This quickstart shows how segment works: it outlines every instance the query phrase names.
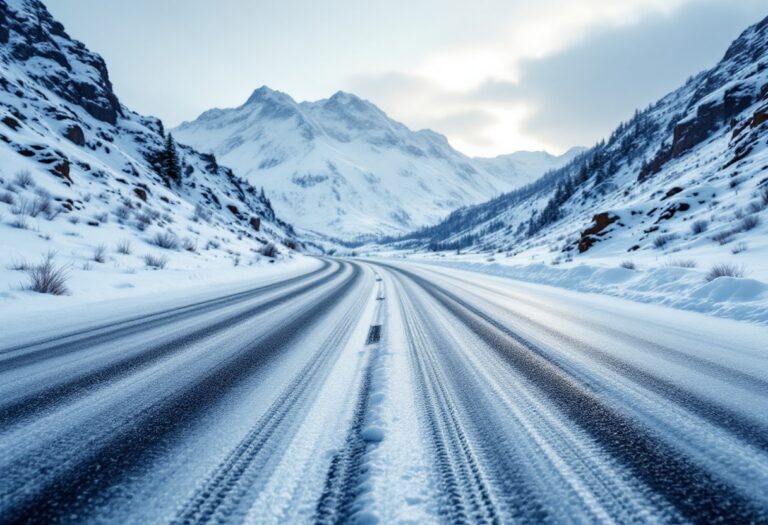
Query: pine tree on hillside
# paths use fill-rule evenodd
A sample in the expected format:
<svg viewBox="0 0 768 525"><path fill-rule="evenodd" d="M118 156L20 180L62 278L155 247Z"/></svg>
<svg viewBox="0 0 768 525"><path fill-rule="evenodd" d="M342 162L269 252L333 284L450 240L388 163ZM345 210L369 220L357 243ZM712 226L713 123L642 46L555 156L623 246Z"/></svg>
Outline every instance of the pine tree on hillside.
<svg viewBox="0 0 768 525"><path fill-rule="evenodd" d="M166 137L165 146L161 156L161 173L167 184L173 183L180 184L182 177L182 172L178 154L172 135L169 133Z"/></svg>
<svg viewBox="0 0 768 525"><path fill-rule="evenodd" d="M217 160L212 150L210 153L210 160L211 168L214 174L218 174L219 168L219 166Z"/></svg>

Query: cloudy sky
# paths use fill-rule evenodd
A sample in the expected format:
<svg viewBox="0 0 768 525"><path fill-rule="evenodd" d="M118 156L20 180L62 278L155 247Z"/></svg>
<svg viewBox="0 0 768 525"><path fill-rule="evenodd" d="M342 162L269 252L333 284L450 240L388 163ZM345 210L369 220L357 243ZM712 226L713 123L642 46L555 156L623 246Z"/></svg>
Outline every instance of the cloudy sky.
<svg viewBox="0 0 768 525"><path fill-rule="evenodd" d="M119 98L132 109L161 117L169 127L194 118L207 108L239 106L254 89L264 84L306 101L324 98L341 89L365 97L413 129L430 128L447 135L453 146L468 154L489 156L524 149L546 149L557 153L575 145L590 145L608 134L619 122L681 84L688 76L715 64L730 43L743 29L768 15L766 0L390 0L386 2L362 2L358 0L130 0L43 0L71 34L105 57Z"/></svg>

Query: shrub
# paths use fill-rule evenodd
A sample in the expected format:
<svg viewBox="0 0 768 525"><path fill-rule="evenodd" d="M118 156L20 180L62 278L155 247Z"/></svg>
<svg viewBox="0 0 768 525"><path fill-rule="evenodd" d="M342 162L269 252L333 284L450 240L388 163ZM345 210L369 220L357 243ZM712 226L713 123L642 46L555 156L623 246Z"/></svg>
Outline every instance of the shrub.
<svg viewBox="0 0 768 525"><path fill-rule="evenodd" d="M99 223L103 224L107 223L109 218L109 214L107 212L104 212L94 215L94 220L98 222Z"/></svg>
<svg viewBox="0 0 768 525"><path fill-rule="evenodd" d="M10 192L5 192L2 194L0 194L0 202L11 205L13 205L15 201L14 195Z"/></svg>
<svg viewBox="0 0 768 525"><path fill-rule="evenodd" d="M674 234L662 234L655 238L653 243L655 248L660 249L664 247L671 241L678 237Z"/></svg>
<svg viewBox="0 0 768 525"><path fill-rule="evenodd" d="M53 206L51 197L48 195L40 195L34 199L31 203L29 207L29 215L35 218L42 213L50 216L53 212Z"/></svg>
<svg viewBox="0 0 768 525"><path fill-rule="evenodd" d="M63 295L68 293L66 286L66 282L69 277L66 266L55 266L55 252L49 252L43 259L41 263L31 267L28 271L30 281L29 284L29 289L35 292L56 295Z"/></svg>
<svg viewBox="0 0 768 525"><path fill-rule="evenodd" d="M279 253L274 243L269 242L262 247L260 251L261 255L272 258L275 258Z"/></svg>
<svg viewBox="0 0 768 525"><path fill-rule="evenodd" d="M70 216L68 219L68 220L71 224L75 225L79 223L79 217L75 216Z"/></svg>
<svg viewBox="0 0 768 525"><path fill-rule="evenodd" d="M28 229L29 225L28 224L26 215L18 215L14 220L9 223L12 227L20 229Z"/></svg>
<svg viewBox="0 0 768 525"><path fill-rule="evenodd" d="M118 242L116 249L117 253L128 255L132 253L132 249L130 240L125 239Z"/></svg>
<svg viewBox="0 0 768 525"><path fill-rule="evenodd" d="M692 234L697 235L706 232L708 228L709 223L705 220L699 220L692 223L691 228Z"/></svg>
<svg viewBox="0 0 768 525"><path fill-rule="evenodd" d="M196 222L202 221L207 223L211 219L212 213L200 203L197 203L195 206L193 215L192 220Z"/></svg>
<svg viewBox="0 0 768 525"><path fill-rule="evenodd" d="M106 260L106 252L107 250L105 244L100 244L94 248L93 256L92 258L94 262L100 263L104 263Z"/></svg>
<svg viewBox="0 0 768 525"><path fill-rule="evenodd" d="M14 180L15 184L22 188L33 187L35 184L30 171L26 170L18 171Z"/></svg>
<svg viewBox="0 0 768 525"><path fill-rule="evenodd" d="M28 200L24 198L19 198L19 200L13 205L11 209L11 213L18 216L25 216L30 215L30 210L31 206Z"/></svg>
<svg viewBox="0 0 768 525"><path fill-rule="evenodd" d="M760 220L758 216L754 215L749 215L751 216L744 217L741 222L740 227L741 231L745 232L753 229L760 224Z"/></svg>
<svg viewBox="0 0 768 525"><path fill-rule="evenodd" d="M752 201L747 208L748 213L752 214L759 213L767 206L760 201Z"/></svg>
<svg viewBox="0 0 768 525"><path fill-rule="evenodd" d="M185 237L182 241L182 246L184 250L191 252L196 252L198 246L197 241L198 240L187 237Z"/></svg>
<svg viewBox="0 0 768 525"><path fill-rule="evenodd" d="M724 230L712 236L712 240L716 241L719 245L724 245L730 242L733 238L734 232L730 230Z"/></svg>
<svg viewBox="0 0 768 525"><path fill-rule="evenodd" d="M714 265L706 275L706 281L710 282L715 279L721 277L732 277L739 278L744 277L745 271L743 267L733 264L723 263Z"/></svg>
<svg viewBox="0 0 768 525"><path fill-rule="evenodd" d="M746 243L742 242L734 246L731 250L732 254L738 254L747 251L748 247Z"/></svg>
<svg viewBox="0 0 768 525"><path fill-rule="evenodd" d="M55 219L62 211L62 207L55 207L51 206L47 212L46 210L45 216L46 220L51 221Z"/></svg>
<svg viewBox="0 0 768 525"><path fill-rule="evenodd" d="M119 221L125 221L129 219L132 211L128 206L122 205L115 209L114 214Z"/></svg>
<svg viewBox="0 0 768 525"><path fill-rule="evenodd" d="M695 268L697 265L696 261L689 259L671 259L664 264L669 267L691 268Z"/></svg>
<svg viewBox="0 0 768 525"><path fill-rule="evenodd" d="M22 259L13 259L9 265L8 264L8 269L15 271L28 271L31 267L29 263L25 259L21 258Z"/></svg>
<svg viewBox="0 0 768 525"><path fill-rule="evenodd" d="M761 194L761 200L763 204L763 205L768 206L768 188L767 188L763 190Z"/></svg>
<svg viewBox="0 0 768 525"><path fill-rule="evenodd" d="M164 269L166 266L168 261L167 257L163 256L156 256L151 254L147 254L143 256L143 259L146 267L151 268Z"/></svg>
<svg viewBox="0 0 768 525"><path fill-rule="evenodd" d="M620 267L623 268L631 270L636 270L636 265L633 261L627 260L621 262Z"/></svg>
<svg viewBox="0 0 768 525"><path fill-rule="evenodd" d="M153 218L151 214L147 213L140 213L135 216L137 221L136 225L138 230L142 231L146 230L146 228L152 224Z"/></svg>
<svg viewBox="0 0 768 525"><path fill-rule="evenodd" d="M152 240L152 243L159 247L166 249L175 250L179 249L180 242L178 237L174 234L170 232L158 232Z"/></svg>

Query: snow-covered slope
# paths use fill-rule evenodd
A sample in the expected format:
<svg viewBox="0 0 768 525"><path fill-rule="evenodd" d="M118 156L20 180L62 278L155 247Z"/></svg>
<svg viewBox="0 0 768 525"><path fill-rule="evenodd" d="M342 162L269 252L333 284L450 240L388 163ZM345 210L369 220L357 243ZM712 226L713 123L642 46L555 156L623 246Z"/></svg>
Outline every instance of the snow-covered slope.
<svg viewBox="0 0 768 525"><path fill-rule="evenodd" d="M732 241L754 241L757 248L765 231L763 221L768 180L767 158L768 118L768 18L744 32L730 47L721 62L714 68L690 79L685 85L618 126L609 139L577 155L570 163L529 185L488 202L456 211L443 222L401 238L401 246L500 251L542 258L551 251L551 258L562 260L613 253L631 256L647 251L654 254L675 251L723 246L729 250Z"/></svg>
<svg viewBox="0 0 768 525"><path fill-rule="evenodd" d="M668 302L750 319L757 312L768 312L768 143L768 18L746 30L730 47L716 67L696 75L683 86L621 124L607 140L580 154L564 167L527 186L480 205L457 210L444 221L395 240L390 247L420 251L426 254L436 251L441 260L456 259L478 265L517 267L499 273L593 291L611 288L622 294L631 286L636 288L632 296ZM717 279L718 272L709 273L715 266L727 276ZM604 280L600 267L612 273ZM744 304L722 306L731 300Z"/></svg>
<svg viewBox="0 0 768 525"><path fill-rule="evenodd" d="M169 271L220 263L231 269L234 260L244 265L258 261L273 242L283 254L294 244L292 227L277 219L266 196L211 157L184 146L178 146L182 182L170 182L160 174L164 140L162 123L155 118L138 115L121 104L112 89L103 59L69 36L38 0L12 0L0 3L0 242L0 282L7 297L13 297L24 277L17 271L38 261L43 254L53 252L75 282L96 282L100 274L133 274L153 265L148 255L167 263Z"/></svg>
<svg viewBox="0 0 768 525"><path fill-rule="evenodd" d="M546 171L564 164L574 153L558 157L538 152L499 157L495 159L472 159L454 150L443 136L428 130L414 132L390 118L373 104L349 93L339 92L325 100L298 103L286 94L263 87L254 91L250 98L239 108L209 110L192 122L186 122L173 131L180 141L204 151L213 151L217 157L256 184L266 188L278 213L297 226L326 235L347 239L363 235L401 233L436 221L460 206L477 203L536 179Z"/></svg>

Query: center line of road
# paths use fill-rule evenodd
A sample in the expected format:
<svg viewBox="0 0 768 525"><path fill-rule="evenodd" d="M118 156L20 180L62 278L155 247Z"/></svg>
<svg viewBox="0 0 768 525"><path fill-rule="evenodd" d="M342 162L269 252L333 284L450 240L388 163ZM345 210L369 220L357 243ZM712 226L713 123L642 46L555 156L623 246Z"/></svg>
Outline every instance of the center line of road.
<svg viewBox="0 0 768 525"><path fill-rule="evenodd" d="M368 345L376 343L380 341L381 335L381 325L372 325L369 330L366 343Z"/></svg>

